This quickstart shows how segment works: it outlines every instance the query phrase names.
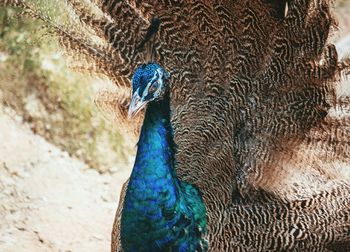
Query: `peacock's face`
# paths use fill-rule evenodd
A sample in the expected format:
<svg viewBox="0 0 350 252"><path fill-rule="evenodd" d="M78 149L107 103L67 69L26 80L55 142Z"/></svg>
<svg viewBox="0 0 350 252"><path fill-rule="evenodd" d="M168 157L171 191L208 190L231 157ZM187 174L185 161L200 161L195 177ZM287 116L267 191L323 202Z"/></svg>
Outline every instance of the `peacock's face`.
<svg viewBox="0 0 350 252"><path fill-rule="evenodd" d="M163 98L167 88L167 79L169 78L169 74L159 65L155 63L148 64L144 64L138 67L135 72L132 79L132 96L130 105L128 113L129 117L136 115L144 106L150 102L162 99Z"/></svg>

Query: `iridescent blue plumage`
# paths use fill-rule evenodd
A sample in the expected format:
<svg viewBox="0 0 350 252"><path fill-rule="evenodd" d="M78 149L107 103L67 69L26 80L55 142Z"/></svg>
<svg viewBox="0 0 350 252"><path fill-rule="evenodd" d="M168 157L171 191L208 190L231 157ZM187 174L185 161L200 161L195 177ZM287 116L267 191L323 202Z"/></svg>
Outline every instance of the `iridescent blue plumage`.
<svg viewBox="0 0 350 252"><path fill-rule="evenodd" d="M195 187L179 180L176 176L174 168L174 153L175 149L170 121L170 112L169 97L166 80L169 75L157 64L141 65L136 71L132 81L133 89L133 97L130 109L132 114L147 103L148 105L138 144L138 148L135 162L126 193L122 214L121 225L121 238L123 251L205 251L207 246L203 236L206 231L206 213L204 204L198 191Z"/></svg>

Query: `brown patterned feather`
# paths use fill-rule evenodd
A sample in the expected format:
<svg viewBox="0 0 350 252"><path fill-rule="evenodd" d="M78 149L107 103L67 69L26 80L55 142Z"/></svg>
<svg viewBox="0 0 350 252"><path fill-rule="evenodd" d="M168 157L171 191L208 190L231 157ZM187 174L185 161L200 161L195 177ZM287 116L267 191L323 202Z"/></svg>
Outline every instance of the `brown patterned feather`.
<svg viewBox="0 0 350 252"><path fill-rule="evenodd" d="M350 95L338 97L337 92L340 80L349 73L350 60L346 58L339 61L336 48L330 41L330 36L337 26L333 17L330 0L290 0L286 1L266 0L205 1L195 0L188 1L174 0L132 1L98 0L70 1L67 5L70 21L66 24L59 24L35 11L35 5L22 5L28 1L12 0L2 0L0 3L20 6L31 10L34 17L43 19L57 32L63 46L83 68L105 75L117 84L118 94L103 93L96 102L102 107L115 113L114 117L132 132L137 132L141 119L131 126L126 116L130 78L136 66L150 59L146 46L152 46L156 54L151 56L171 74L171 97L172 123L178 148L176 173L181 179L194 184L200 189L207 208L210 251L346 251L350 246L350 123L349 119ZM137 46L143 41L154 18L160 21L158 32L145 45L144 50L136 50ZM120 204L116 217L112 238L112 251L119 251L119 221L121 209Z"/></svg>

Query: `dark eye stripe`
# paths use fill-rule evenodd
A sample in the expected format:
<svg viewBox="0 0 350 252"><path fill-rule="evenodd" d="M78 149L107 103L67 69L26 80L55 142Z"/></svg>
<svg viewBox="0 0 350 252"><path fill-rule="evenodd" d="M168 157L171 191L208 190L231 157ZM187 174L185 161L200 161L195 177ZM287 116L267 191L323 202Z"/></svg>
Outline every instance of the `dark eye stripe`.
<svg viewBox="0 0 350 252"><path fill-rule="evenodd" d="M155 81L150 87L151 90L153 91L157 90L159 86L159 82L157 81Z"/></svg>

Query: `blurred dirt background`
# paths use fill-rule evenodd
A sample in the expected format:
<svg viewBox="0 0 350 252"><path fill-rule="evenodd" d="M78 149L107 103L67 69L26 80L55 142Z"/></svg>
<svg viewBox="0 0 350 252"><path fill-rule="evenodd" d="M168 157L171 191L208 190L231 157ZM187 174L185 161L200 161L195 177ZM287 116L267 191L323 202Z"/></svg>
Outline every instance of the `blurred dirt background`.
<svg viewBox="0 0 350 252"><path fill-rule="evenodd" d="M109 251L110 234L122 183L127 179L132 165L135 148L135 142L123 136L112 120L106 119L103 113L93 104L96 93L103 86L109 89L114 87L102 80L75 73L68 69L55 41L47 33L40 22L27 19L18 19L16 15L18 10L0 7L0 252L29 252L60 251L64 252ZM341 57L350 54L350 1L336 1L336 11L340 26L334 37Z"/></svg>
<svg viewBox="0 0 350 252"><path fill-rule="evenodd" d="M23 123L23 119L12 110L4 107L0 112L0 238L0 251L5 252L14 251L18 252L65 251L109 251L110 234L121 185L127 179L127 169L112 174L100 174L96 169L92 169L83 162L71 157L68 153L49 143L44 138L34 134L28 123Z"/></svg>

